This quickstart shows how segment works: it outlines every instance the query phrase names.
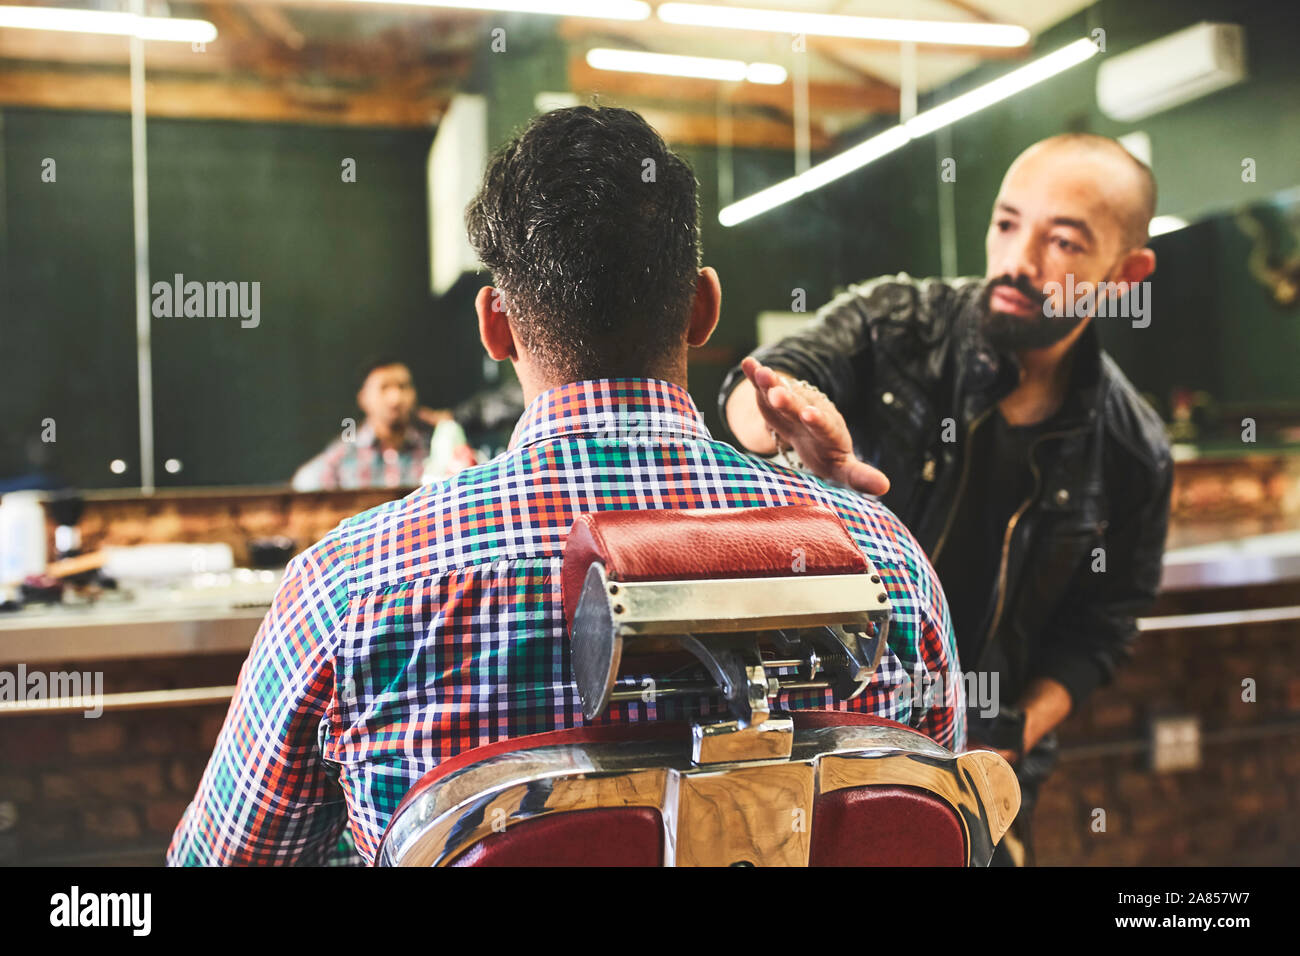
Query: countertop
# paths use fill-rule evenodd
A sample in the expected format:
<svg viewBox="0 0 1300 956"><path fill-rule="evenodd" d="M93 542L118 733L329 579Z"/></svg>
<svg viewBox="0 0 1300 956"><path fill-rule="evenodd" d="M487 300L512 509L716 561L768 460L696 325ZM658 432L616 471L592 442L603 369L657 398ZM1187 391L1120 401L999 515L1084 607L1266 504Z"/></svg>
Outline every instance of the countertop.
<svg viewBox="0 0 1300 956"><path fill-rule="evenodd" d="M82 606L33 607L0 615L0 666L21 663L146 658L246 652L273 598L281 572L240 570L225 575L201 575L181 586L138 588L125 595ZM1180 528L1165 553L1161 592L1267 584L1300 579L1300 526L1229 539L1223 537L1228 528L1203 528L1196 534Z"/></svg>

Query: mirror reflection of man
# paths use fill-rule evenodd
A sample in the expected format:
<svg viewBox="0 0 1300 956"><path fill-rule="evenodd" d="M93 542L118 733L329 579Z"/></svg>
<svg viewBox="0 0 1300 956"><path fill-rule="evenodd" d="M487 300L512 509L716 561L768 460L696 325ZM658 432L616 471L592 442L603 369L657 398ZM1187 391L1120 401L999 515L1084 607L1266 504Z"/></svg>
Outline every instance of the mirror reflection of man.
<svg viewBox="0 0 1300 956"><path fill-rule="evenodd" d="M931 557L949 599L963 671L998 677L997 705L969 711L971 741L997 748L1017 769L1024 800L1015 828L1000 847L995 863L1032 863L1029 826L1038 789L1057 761L1054 728L1099 685L1108 681L1136 634L1135 617L1153 600L1160 576L1172 476L1171 459L1162 423L1099 345L1095 321L1118 321L1064 299L1068 289L1105 280L1128 292L1156 267L1146 231L1156 203L1151 171L1110 138L1068 133L1030 146L1009 168L997 197L986 239L987 277L947 281L886 277L856 287L828 304L804 330L748 358L726 378L720 398L724 418L741 445L763 455L792 448L808 471L882 498L905 522Z"/></svg>
<svg viewBox="0 0 1300 956"><path fill-rule="evenodd" d="M294 490L354 489L374 487L414 487L418 485L430 450L431 431L417 415L417 395L410 370L400 359L384 356L367 362L362 368L356 402L365 418L354 430L348 428L323 451L298 469L291 482Z"/></svg>

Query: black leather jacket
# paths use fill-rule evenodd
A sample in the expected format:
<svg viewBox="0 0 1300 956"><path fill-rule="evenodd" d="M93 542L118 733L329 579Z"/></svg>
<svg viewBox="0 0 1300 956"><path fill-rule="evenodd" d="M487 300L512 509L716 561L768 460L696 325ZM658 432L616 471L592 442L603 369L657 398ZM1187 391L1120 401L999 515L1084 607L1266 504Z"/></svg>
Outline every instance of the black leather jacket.
<svg viewBox="0 0 1300 956"><path fill-rule="evenodd" d="M1172 480L1171 456L1161 420L1101 348L1091 323L1078 342L1060 429L1040 437L1030 451L1037 489L1011 520L1003 538L996 608L979 661L961 661L963 669L999 673L1001 704L1014 706L1029 680L1044 675L1064 684L1076 706L1128 656L1136 632L1135 617L1152 602L1160 579ZM994 412L997 401L1017 385L1019 372L1014 357L997 355L979 335L977 322L982 280L917 280L901 274L854 287L828 304L804 330L754 354L759 360L822 388L844 415L860 457L887 473L892 487L882 499L912 531L928 555L935 557L962 493L966 438ZM725 422L725 401L742 374L737 367L725 378L720 398ZM954 419L957 441L942 441L946 418Z"/></svg>

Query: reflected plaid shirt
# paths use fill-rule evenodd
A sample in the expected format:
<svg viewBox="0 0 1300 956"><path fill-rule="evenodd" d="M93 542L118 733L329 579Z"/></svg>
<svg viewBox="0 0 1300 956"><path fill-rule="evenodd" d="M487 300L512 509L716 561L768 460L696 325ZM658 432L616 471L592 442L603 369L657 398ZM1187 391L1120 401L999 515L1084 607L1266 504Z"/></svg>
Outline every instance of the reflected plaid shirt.
<svg viewBox="0 0 1300 956"><path fill-rule="evenodd" d="M352 518L293 560L253 644L213 754L167 853L170 865L326 863L347 829L363 859L372 863L387 822L406 791L440 760L490 741L584 724L571 672L560 590L562 553L567 530L581 512L618 509L704 509L819 503L835 511L882 576L894 609L886 654L866 691L854 701L834 703L828 691L786 692L780 706L864 711L906 722L952 749L963 749L966 732L955 644L945 601L926 557L907 530L879 503L748 455L712 439L686 390L652 378L574 382L539 395L524 412L506 454ZM599 723L677 718L679 703L614 702Z"/></svg>
<svg viewBox="0 0 1300 956"><path fill-rule="evenodd" d="M407 428L399 448L383 448L370 425L364 422L356 431L352 440L336 439L326 449L299 468L290 481L295 491L313 491L325 489L357 489L377 487L411 487L419 484L430 450L431 432L421 425L413 424Z"/></svg>

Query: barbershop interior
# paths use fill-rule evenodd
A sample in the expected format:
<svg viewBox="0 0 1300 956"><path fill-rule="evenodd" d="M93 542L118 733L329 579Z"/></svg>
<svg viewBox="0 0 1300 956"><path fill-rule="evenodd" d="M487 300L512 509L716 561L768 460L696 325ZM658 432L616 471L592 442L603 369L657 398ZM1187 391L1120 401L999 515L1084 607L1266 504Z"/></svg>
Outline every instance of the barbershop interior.
<svg viewBox="0 0 1300 956"><path fill-rule="evenodd" d="M0 863L9 866L844 866L1235 867L1300 865L1300 6L1224 0L2 0L0 25Z"/></svg>

